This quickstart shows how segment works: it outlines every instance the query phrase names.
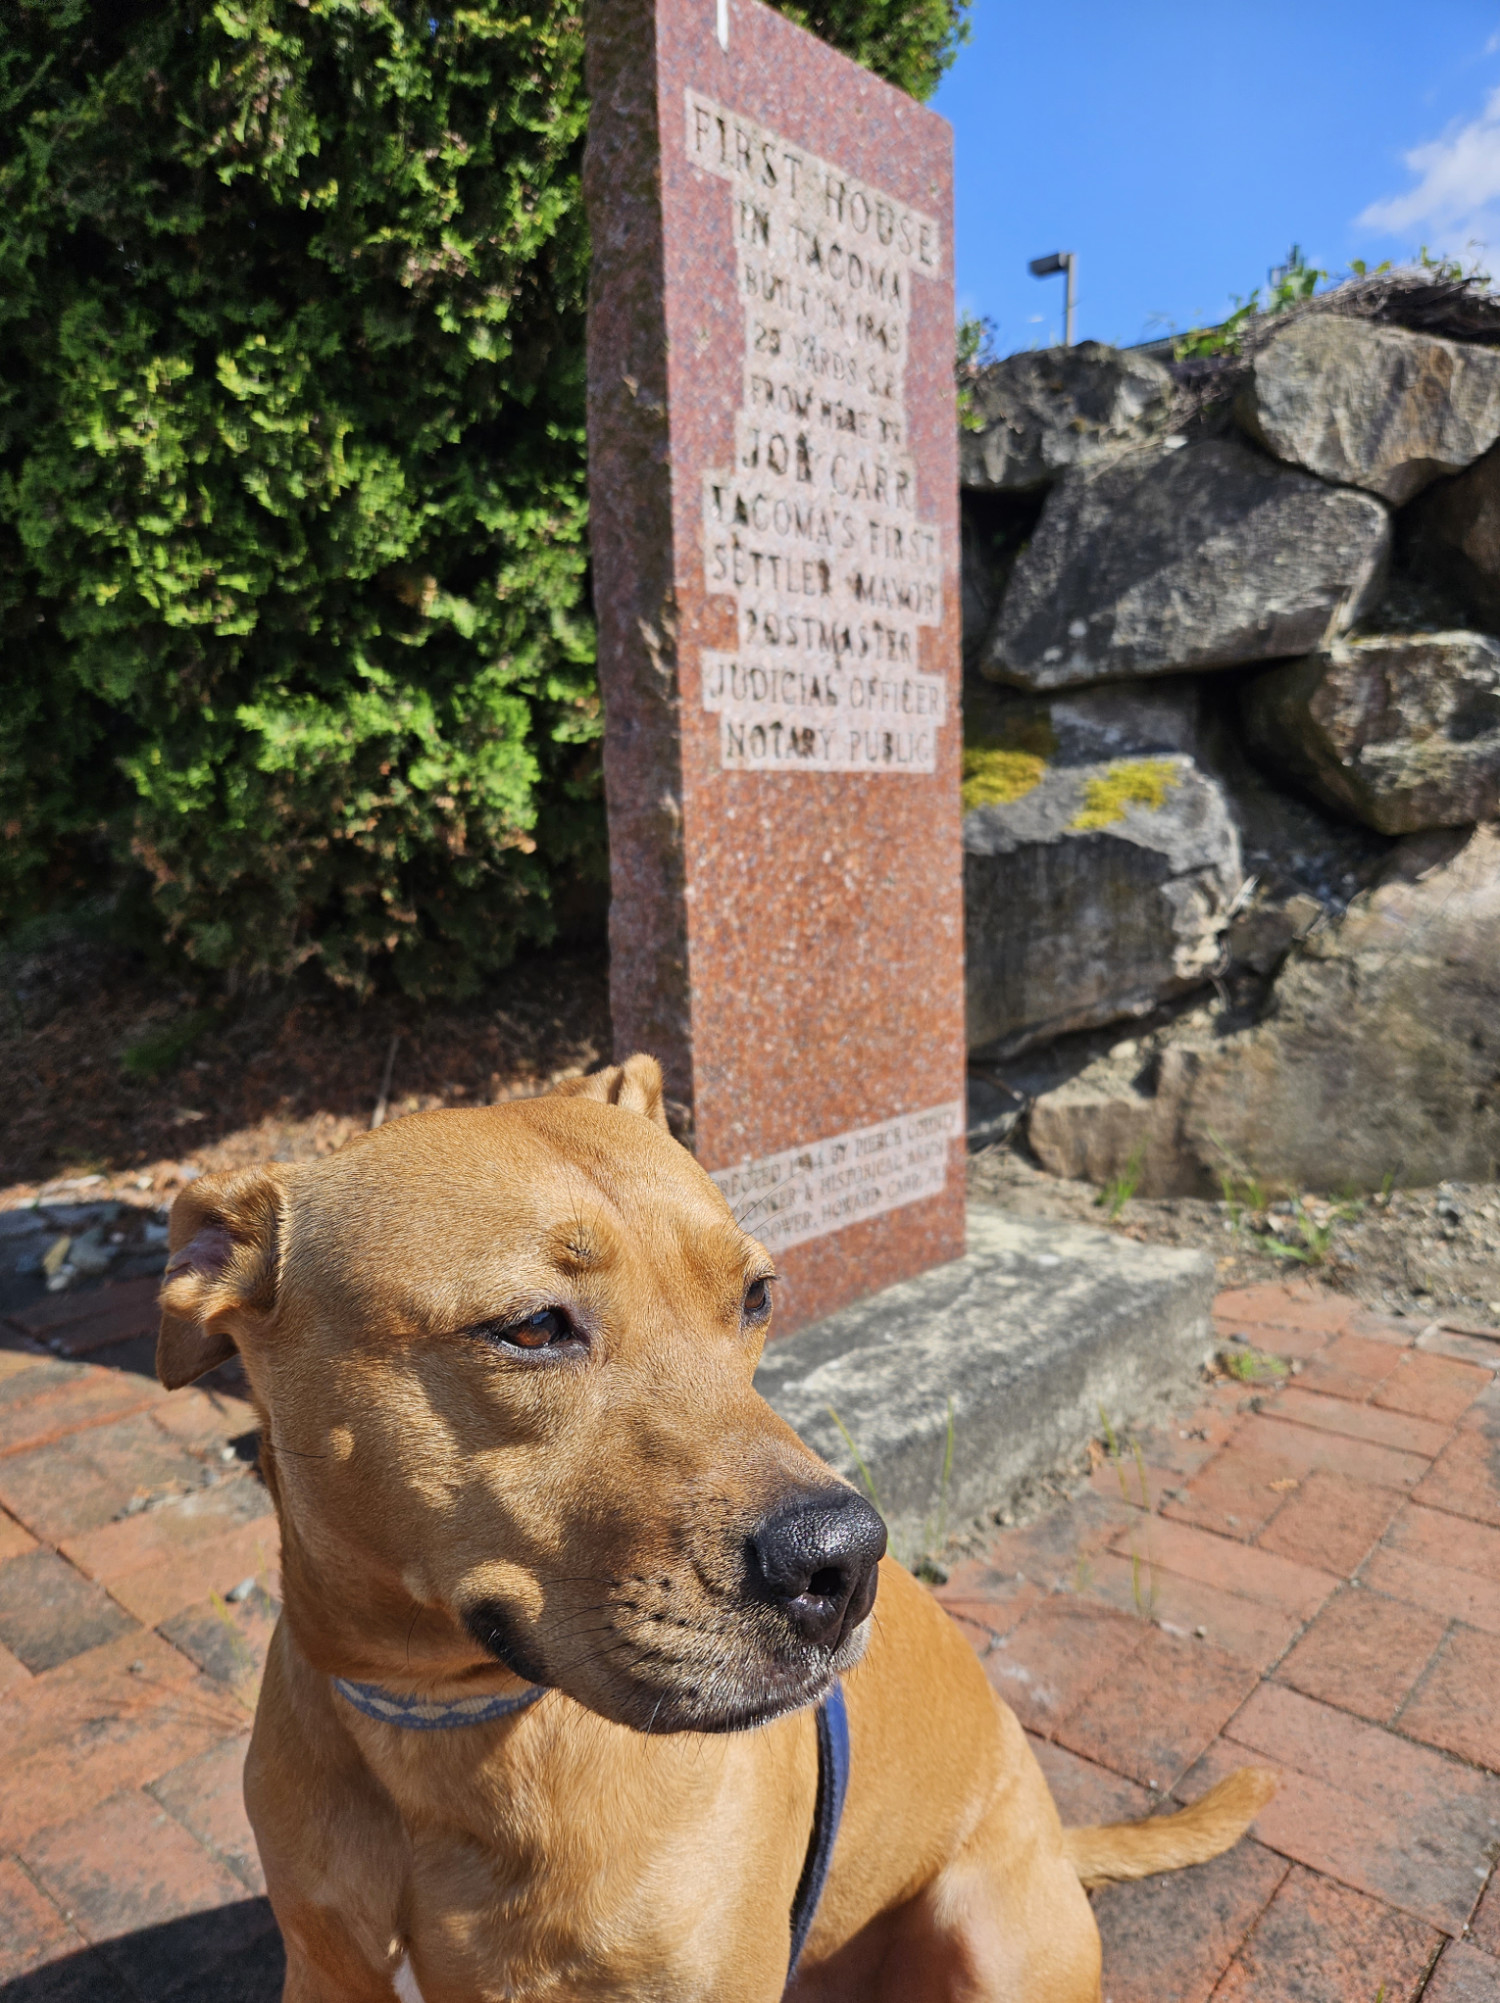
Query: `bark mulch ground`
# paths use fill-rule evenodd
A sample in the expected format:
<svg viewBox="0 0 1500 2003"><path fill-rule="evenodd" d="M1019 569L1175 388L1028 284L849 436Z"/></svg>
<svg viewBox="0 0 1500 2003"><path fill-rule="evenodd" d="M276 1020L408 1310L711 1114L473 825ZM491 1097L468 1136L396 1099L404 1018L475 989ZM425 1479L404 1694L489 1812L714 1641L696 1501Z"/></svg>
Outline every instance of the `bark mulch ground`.
<svg viewBox="0 0 1500 2003"><path fill-rule="evenodd" d="M549 956L516 965L469 1005L431 1009L386 996L359 1007L325 990L299 989L210 1003L137 960L72 935L30 955L0 958L0 1064L8 1083L0 1122L0 1208L66 1188L128 1201L159 1200L191 1172L321 1155L368 1126L383 1095L387 1116L442 1105L470 1105L535 1093L554 1080L589 1068L609 1054L607 971L601 958Z"/></svg>

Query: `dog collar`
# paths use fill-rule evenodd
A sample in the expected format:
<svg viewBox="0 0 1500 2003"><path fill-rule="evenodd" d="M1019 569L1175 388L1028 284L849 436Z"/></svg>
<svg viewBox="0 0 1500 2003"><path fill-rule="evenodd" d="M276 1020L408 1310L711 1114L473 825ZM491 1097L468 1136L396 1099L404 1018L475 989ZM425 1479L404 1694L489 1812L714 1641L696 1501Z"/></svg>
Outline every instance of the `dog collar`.
<svg viewBox="0 0 1500 2003"><path fill-rule="evenodd" d="M544 1694L544 1686L533 1686L518 1696L476 1696L447 1702L400 1695L376 1686L336 1677L332 1679L333 1688L353 1707L375 1720L411 1730L444 1730L492 1722L525 1710Z"/></svg>

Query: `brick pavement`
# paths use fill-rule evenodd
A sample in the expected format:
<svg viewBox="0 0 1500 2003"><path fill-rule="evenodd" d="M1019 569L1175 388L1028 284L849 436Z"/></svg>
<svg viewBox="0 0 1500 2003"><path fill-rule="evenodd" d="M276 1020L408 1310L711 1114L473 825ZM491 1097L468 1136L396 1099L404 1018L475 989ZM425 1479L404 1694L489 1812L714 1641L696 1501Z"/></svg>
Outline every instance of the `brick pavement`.
<svg viewBox="0 0 1500 2003"><path fill-rule="evenodd" d="M281 1957L240 1795L240 1775L277 1588L275 1520L254 1470L254 1417L232 1370L170 1395L154 1382L154 1281L129 1281L91 1292L53 1296L0 1322L0 1998L6 2003L270 2003L280 1995Z"/></svg>
<svg viewBox="0 0 1500 2003"><path fill-rule="evenodd" d="M1201 1869L1096 1894L1110 2003L1500 2003L1500 1640L1500 1339L1378 1318L1301 1282L1220 1296L1219 1330L1241 1366L1167 1423L1102 1449L1086 1489L957 1569L939 1593L1028 1730L1067 1820L1134 1816L1193 1793L1247 1759L1280 1770L1282 1789L1238 1850ZM263 2003L279 1995L279 1952L239 1794L240 1771L277 1589L275 1524L253 1470L253 1417L231 1372L169 1395L150 1377L152 1287L134 1281L14 1314L0 1332L0 1996L9 2003Z"/></svg>
<svg viewBox="0 0 1500 2003"><path fill-rule="evenodd" d="M1491 1880L1500 1834L1500 1336L1381 1318L1306 1283L1262 1285L1218 1298L1217 1328L1237 1371L1207 1387L1197 1408L1100 1451L1087 1490L1029 1527L1003 1532L983 1560L964 1562L939 1591L1031 1736L1067 1821L1109 1819L1190 1798L1235 1766L1251 1761L1280 1771L1281 1790L1237 1851L1201 1869L1096 1894L1111 2003L1500 2003L1500 1890Z"/></svg>

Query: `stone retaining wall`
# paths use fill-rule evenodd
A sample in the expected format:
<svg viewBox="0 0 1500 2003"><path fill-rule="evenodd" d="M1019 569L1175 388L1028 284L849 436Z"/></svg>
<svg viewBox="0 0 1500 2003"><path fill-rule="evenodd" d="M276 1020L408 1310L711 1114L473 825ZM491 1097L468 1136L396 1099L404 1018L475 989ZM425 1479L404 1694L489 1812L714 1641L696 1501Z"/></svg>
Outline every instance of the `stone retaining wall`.
<svg viewBox="0 0 1500 2003"><path fill-rule="evenodd" d="M961 454L965 523L965 772L969 1037L975 1069L1029 1103L1030 1140L1047 1166L1100 1179L1132 1169L1144 1194L1213 1193L1226 1172L1316 1189L1496 1174L1500 1153L1500 724L1500 328L1465 300L1459 339L1391 321L1429 283L1346 286L1253 331L1244 354L1214 375L1094 344L1014 356L977 372Z"/></svg>

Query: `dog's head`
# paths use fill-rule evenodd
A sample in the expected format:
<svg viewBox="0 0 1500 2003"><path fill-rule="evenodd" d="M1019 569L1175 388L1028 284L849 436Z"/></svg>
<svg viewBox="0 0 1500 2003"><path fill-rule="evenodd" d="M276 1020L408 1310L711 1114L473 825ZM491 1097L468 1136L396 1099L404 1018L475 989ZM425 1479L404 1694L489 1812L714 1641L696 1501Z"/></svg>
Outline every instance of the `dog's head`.
<svg viewBox="0 0 1500 2003"><path fill-rule="evenodd" d="M641 1730L736 1730L817 1698L862 1653L885 1534L878 1515L806 1449L751 1388L771 1314L772 1260L737 1224L717 1188L666 1129L655 1061L637 1058L547 1097L479 1110L416 1114L381 1128L323 1162L204 1177L174 1205L157 1368L168 1386L185 1384L240 1350L264 1424L263 1461L283 1519L283 1585L298 1644L329 1673L420 1686L505 1668Z"/></svg>

